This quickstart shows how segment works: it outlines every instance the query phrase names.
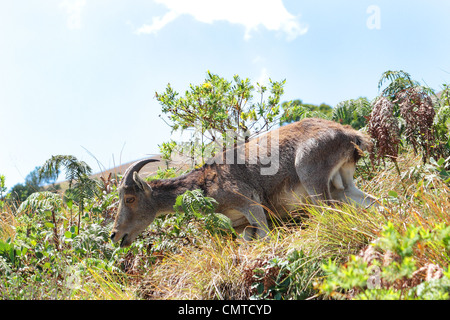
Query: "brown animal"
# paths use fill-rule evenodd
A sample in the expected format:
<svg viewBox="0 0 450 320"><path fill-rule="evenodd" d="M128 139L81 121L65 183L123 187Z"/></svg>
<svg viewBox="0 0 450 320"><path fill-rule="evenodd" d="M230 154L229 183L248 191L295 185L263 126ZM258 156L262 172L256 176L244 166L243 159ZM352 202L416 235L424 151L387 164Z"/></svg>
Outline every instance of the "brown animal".
<svg viewBox="0 0 450 320"><path fill-rule="evenodd" d="M120 202L118 212L111 235L112 242L121 241L121 247L129 246L134 240L154 219L156 215L172 212L176 197L187 190L202 189L205 196L214 198L218 203L216 211L222 213L231 219L234 227L247 224L244 233L244 239L250 239L254 236L265 237L268 231L268 226L264 206L275 212L284 212L300 200L316 202L317 200L326 201L336 200L364 206L372 205L377 199L356 188L353 179L356 163L361 156L361 152L373 147L369 137L363 133L331 121L313 118L309 118L276 129L245 143L245 149L234 148L200 168L176 178L146 182L137 174L145 164L158 160L148 159L139 161L130 166L125 173L119 189ZM221 163L221 159L234 157L238 156L234 163ZM266 152L265 156L261 155L261 150Z"/></svg>

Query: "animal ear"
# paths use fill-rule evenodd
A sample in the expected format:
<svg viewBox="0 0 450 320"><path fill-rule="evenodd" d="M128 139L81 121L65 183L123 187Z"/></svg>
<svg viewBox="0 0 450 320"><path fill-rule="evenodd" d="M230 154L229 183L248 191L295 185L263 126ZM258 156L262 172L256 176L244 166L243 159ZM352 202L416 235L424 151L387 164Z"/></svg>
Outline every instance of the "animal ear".
<svg viewBox="0 0 450 320"><path fill-rule="evenodd" d="M139 188L140 189L145 192L152 192L152 190L150 186L138 175L138 172L134 172L133 175L133 179Z"/></svg>

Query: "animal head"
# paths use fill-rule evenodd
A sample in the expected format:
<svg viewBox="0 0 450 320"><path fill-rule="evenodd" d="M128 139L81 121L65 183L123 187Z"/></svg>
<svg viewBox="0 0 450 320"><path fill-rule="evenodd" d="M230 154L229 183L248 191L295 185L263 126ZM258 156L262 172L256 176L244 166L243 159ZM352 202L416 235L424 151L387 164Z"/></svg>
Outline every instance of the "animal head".
<svg viewBox="0 0 450 320"><path fill-rule="evenodd" d="M111 234L111 239L114 243L120 241L120 247L129 247L136 237L154 220L156 213L155 203L152 197L152 189L138 174L139 170L148 163L158 161L160 161L155 159L144 159L133 164L126 170L119 188L119 205L113 228Z"/></svg>

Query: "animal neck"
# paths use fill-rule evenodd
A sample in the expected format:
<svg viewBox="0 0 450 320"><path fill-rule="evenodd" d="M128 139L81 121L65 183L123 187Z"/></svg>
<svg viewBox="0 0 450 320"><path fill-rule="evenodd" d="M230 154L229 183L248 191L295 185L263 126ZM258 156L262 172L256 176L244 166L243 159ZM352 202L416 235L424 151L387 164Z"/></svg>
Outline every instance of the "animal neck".
<svg viewBox="0 0 450 320"><path fill-rule="evenodd" d="M201 170L194 170L189 173L179 177L168 179L163 179L150 181L149 183L153 191L152 194L158 208L157 214L162 214L164 213L173 212L173 206L175 203L177 197L185 192L185 191L199 189L204 190L204 182L201 178Z"/></svg>

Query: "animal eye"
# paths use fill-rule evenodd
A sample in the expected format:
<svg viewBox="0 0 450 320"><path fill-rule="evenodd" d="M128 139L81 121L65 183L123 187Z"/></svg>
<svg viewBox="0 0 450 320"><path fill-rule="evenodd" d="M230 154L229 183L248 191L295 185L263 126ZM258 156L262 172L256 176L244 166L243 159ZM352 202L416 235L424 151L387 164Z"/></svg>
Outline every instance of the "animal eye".
<svg viewBox="0 0 450 320"><path fill-rule="evenodd" d="M128 203L132 203L136 200L135 199L134 197L129 197L125 199L125 202Z"/></svg>

